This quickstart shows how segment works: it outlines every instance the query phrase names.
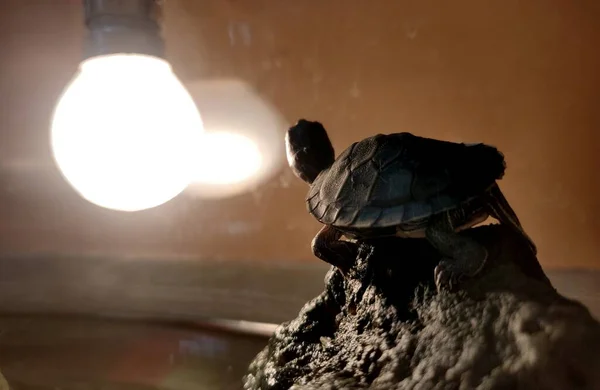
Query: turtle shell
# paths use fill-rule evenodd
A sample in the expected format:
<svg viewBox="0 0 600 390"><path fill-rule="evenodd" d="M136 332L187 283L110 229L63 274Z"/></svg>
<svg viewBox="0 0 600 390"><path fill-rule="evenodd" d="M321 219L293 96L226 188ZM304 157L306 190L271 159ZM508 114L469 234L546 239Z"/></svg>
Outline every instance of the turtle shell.
<svg viewBox="0 0 600 390"><path fill-rule="evenodd" d="M340 154L331 167L320 173L312 184L306 200L308 209L321 223L341 228L362 229L388 228L425 219L434 214L457 207L481 194L503 176L505 168L504 156L495 148L484 144L464 144L419 137L409 133L377 134L353 144Z"/></svg>

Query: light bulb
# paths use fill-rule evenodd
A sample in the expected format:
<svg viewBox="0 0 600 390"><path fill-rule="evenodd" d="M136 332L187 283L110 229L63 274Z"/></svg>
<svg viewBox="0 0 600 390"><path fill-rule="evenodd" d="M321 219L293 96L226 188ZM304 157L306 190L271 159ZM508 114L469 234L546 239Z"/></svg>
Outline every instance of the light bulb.
<svg viewBox="0 0 600 390"><path fill-rule="evenodd" d="M78 72L59 100L53 116L51 130L51 146L55 160L64 177L81 196L90 202L105 208L126 211L135 211L155 207L172 199L187 187L192 177L193 153L203 129L201 117L191 96L173 72L169 63L158 57L134 54L116 54L92 57L82 62Z"/></svg>

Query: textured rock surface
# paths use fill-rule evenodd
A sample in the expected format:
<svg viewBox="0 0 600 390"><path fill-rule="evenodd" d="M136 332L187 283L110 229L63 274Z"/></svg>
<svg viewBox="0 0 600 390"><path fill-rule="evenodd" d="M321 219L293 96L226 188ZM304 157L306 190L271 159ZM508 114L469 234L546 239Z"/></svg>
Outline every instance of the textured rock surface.
<svg viewBox="0 0 600 390"><path fill-rule="evenodd" d="M600 324L593 319L585 307L558 294L545 277L536 259L518 238L501 226L486 226L468 231L488 247L490 254L487 266L480 277L467 283L456 293L436 294L433 285L433 270L440 256L423 240L380 240L361 247L356 266L346 280L334 268L326 275L326 291L305 305L296 319L281 326L261 353L255 358L244 381L246 389L463 389L600 389Z"/></svg>

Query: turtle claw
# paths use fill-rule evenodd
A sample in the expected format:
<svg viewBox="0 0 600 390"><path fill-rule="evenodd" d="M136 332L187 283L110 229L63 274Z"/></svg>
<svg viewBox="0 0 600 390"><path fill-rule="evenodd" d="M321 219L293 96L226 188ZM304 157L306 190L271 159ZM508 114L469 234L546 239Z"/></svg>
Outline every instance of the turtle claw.
<svg viewBox="0 0 600 390"><path fill-rule="evenodd" d="M316 235L311 244L314 256L336 267L346 276L353 265L356 259L358 252L358 245L352 242L340 240L342 233L333 227L326 225Z"/></svg>
<svg viewBox="0 0 600 390"><path fill-rule="evenodd" d="M443 259L436 267L434 271L434 277L436 288L439 293L443 291L449 291L447 292L455 291L458 287L464 280L464 274L457 271L455 266L453 266L453 261L450 259Z"/></svg>

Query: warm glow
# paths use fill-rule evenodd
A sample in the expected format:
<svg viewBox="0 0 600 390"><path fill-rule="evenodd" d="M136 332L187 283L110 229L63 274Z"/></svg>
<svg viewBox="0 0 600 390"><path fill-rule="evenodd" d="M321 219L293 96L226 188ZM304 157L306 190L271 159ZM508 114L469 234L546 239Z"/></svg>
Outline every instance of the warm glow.
<svg viewBox="0 0 600 390"><path fill-rule="evenodd" d="M230 184L236 184L252 178L261 168L262 158L260 151L254 141L243 135L233 132L208 132L203 135L196 151L196 162L194 165L193 182L196 183L221 185Z"/></svg>
<svg viewBox="0 0 600 390"><path fill-rule="evenodd" d="M51 143L56 162L64 176L82 197L95 204L107 208L126 211L135 211L154 207L169 201L183 191L189 184L193 165L190 158L198 152L192 149L197 148L202 130L202 121L194 101L166 61L150 56L120 54L93 58L83 62L78 73L65 91L56 108L52 122Z"/></svg>
<svg viewBox="0 0 600 390"><path fill-rule="evenodd" d="M202 114L205 131L204 135L198 143L192 181L185 193L189 196L210 199L226 198L240 195L254 191L269 180L274 178L278 171L285 166L285 150L282 138L288 125L277 109L246 83L238 80L222 79L192 81L186 85Z"/></svg>

